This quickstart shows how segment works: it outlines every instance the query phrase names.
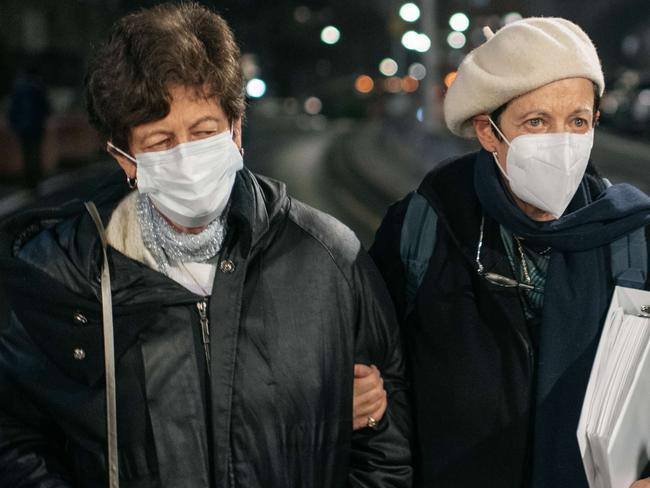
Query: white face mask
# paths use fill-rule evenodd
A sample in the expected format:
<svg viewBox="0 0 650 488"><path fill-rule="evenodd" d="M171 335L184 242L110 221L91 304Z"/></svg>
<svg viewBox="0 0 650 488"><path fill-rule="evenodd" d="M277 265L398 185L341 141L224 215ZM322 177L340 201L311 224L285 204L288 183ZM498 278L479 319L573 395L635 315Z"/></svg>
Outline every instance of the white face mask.
<svg viewBox="0 0 650 488"><path fill-rule="evenodd" d="M137 164L138 190L144 194L148 194L158 210L174 223L187 227L200 227L206 225L222 214L229 200L235 180L237 172L243 168L243 159L228 130L221 133L202 140L182 143L169 150L135 154L135 159L110 143L110 147Z"/></svg>
<svg viewBox="0 0 650 488"><path fill-rule="evenodd" d="M500 171L508 181L512 192L520 199L558 218L564 213L576 192L585 173L593 145L594 135L593 129L583 134L569 133L557 133L527 134L518 136L509 142L493 121L489 121L509 146L506 163L506 175L494 154L495 161Z"/></svg>

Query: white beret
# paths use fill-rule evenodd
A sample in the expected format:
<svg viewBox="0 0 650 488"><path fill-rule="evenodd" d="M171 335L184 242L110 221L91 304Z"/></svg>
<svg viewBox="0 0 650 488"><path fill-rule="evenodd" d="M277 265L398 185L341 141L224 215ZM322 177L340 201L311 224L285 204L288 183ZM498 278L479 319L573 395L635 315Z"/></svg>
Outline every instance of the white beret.
<svg viewBox="0 0 650 488"><path fill-rule="evenodd" d="M456 135L469 138L476 137L471 120L475 115L492 112L512 99L552 82L566 78L581 77L592 80L598 86L601 96L604 91L604 79L601 64L593 43L584 31L575 24L565 19L549 17L531 17L508 24L495 34L488 28L484 29L487 41L470 52L464 59L458 69L456 78L447 92L444 103L444 114L447 127Z"/></svg>

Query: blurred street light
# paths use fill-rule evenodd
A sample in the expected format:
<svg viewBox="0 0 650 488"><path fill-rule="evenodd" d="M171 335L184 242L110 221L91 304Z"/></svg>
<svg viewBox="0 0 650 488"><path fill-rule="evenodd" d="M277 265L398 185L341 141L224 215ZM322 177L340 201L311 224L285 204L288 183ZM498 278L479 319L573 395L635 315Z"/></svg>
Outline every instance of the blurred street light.
<svg viewBox="0 0 650 488"><path fill-rule="evenodd" d="M429 37L425 34L421 33L418 37L418 41L415 50L421 53L427 52L431 47L431 41Z"/></svg>
<svg viewBox="0 0 650 488"><path fill-rule="evenodd" d="M252 78L246 85L246 92L249 97L254 98L261 98L266 92L266 84L263 80L256 78Z"/></svg>
<svg viewBox="0 0 650 488"><path fill-rule="evenodd" d="M412 93L418 90L419 84L418 80L410 76L404 76L406 77L402 78L401 85L402 90L407 93Z"/></svg>
<svg viewBox="0 0 650 488"><path fill-rule="evenodd" d="M359 92L364 94L369 93L373 90L374 86L374 81L370 76L366 75L360 75L355 81L355 89Z"/></svg>
<svg viewBox="0 0 650 488"><path fill-rule="evenodd" d="M395 94L400 92L402 88L402 80L398 77L389 77L384 80L384 88L387 92Z"/></svg>
<svg viewBox="0 0 650 488"><path fill-rule="evenodd" d="M257 60L257 56L251 53L244 53L241 58L241 63L242 69L245 79L249 80L255 78L259 75L260 70L259 65Z"/></svg>
<svg viewBox="0 0 650 488"><path fill-rule="evenodd" d="M410 30L403 34L401 41L402 45L406 48L410 50L415 50L419 40L419 35L416 31Z"/></svg>
<svg viewBox="0 0 650 488"><path fill-rule="evenodd" d="M503 20L506 25L511 23L522 19L523 18L521 14L517 12L511 12L505 15Z"/></svg>
<svg viewBox="0 0 650 488"><path fill-rule="evenodd" d="M465 46L466 42L466 38L463 33L454 31L449 34L447 38L447 44L454 49L461 49Z"/></svg>
<svg viewBox="0 0 650 488"><path fill-rule="evenodd" d="M414 63L409 67L408 72L409 76L410 76L416 80L420 81L426 77L426 69L424 65L420 63Z"/></svg>
<svg viewBox="0 0 650 488"><path fill-rule="evenodd" d="M321 32L321 41L329 45L334 45L340 40L341 34L338 28L330 25L325 27Z"/></svg>
<svg viewBox="0 0 650 488"><path fill-rule="evenodd" d="M428 51L431 47L431 41L429 37L425 34L410 30L405 33L402 37L401 42L404 47L410 50L417 51L423 53Z"/></svg>
<svg viewBox="0 0 650 488"><path fill-rule="evenodd" d="M469 27L470 21L467 15L461 12L459 12L452 15L449 20L449 24L451 28L455 31L460 32L465 32Z"/></svg>
<svg viewBox="0 0 650 488"><path fill-rule="evenodd" d="M303 24L309 22L312 16L312 13L308 6L298 6L294 11L294 19L298 22Z"/></svg>
<svg viewBox="0 0 650 488"><path fill-rule="evenodd" d="M407 22L413 22L417 21L420 17L420 10L418 6L414 3L409 2L402 5L399 11L399 14L402 19Z"/></svg>
<svg viewBox="0 0 650 488"><path fill-rule="evenodd" d="M384 58L379 65L379 69L381 73L385 76L390 77L394 76L398 70L398 65L394 59L388 58Z"/></svg>
<svg viewBox="0 0 650 488"><path fill-rule="evenodd" d="M320 113L322 109L322 103L320 99L314 96L313 96L306 99L304 106L305 112L311 115L316 115Z"/></svg>
<svg viewBox="0 0 650 488"><path fill-rule="evenodd" d="M452 71L447 74L444 79L444 83L447 88L448 88L452 85L455 80L457 75L457 71Z"/></svg>

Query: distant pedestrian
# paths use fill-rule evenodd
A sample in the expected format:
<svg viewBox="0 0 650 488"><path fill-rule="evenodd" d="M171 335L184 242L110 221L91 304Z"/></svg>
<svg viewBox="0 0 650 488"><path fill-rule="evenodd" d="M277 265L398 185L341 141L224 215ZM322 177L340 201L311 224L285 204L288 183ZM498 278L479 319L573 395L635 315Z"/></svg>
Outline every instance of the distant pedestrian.
<svg viewBox="0 0 650 488"><path fill-rule="evenodd" d="M34 188L40 180L42 175L41 153L46 121L50 114L50 106L48 102L46 91L37 72L32 66L19 73L15 80L9 103L9 121L12 129L17 136L20 142L23 161L23 174L25 182L30 188Z"/></svg>

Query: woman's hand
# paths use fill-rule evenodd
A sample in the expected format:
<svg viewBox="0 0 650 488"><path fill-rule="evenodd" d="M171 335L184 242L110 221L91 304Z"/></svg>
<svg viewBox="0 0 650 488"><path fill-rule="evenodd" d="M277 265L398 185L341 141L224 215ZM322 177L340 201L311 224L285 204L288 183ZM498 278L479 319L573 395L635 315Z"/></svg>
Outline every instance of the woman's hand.
<svg viewBox="0 0 650 488"><path fill-rule="evenodd" d="M353 429L356 430L368 427L372 427L378 423L385 413L387 406L387 395L384 389L380 371L374 366L369 366L361 364L356 364L354 368L353 409Z"/></svg>

